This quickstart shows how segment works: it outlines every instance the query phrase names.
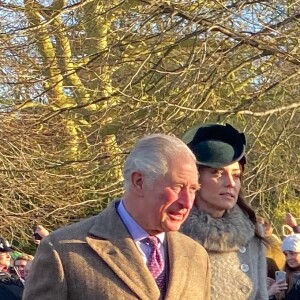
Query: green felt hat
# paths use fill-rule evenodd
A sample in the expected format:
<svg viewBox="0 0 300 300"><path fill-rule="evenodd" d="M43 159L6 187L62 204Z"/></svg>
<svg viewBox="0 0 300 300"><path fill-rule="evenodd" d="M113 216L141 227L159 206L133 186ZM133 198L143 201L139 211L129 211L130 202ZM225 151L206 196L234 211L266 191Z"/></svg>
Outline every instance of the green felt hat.
<svg viewBox="0 0 300 300"><path fill-rule="evenodd" d="M244 133L238 132L235 128L228 124L223 125L217 124L203 124L192 128L185 133L182 139L189 147L192 150L196 157L198 164L214 168L219 168L224 167L235 162L240 162L243 166L246 162L245 156L246 141Z"/></svg>

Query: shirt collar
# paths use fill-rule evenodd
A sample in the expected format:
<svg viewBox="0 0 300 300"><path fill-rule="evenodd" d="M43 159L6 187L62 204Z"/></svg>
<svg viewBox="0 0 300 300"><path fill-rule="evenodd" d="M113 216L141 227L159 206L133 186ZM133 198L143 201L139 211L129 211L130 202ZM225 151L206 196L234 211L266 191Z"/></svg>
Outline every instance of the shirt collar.
<svg viewBox="0 0 300 300"><path fill-rule="evenodd" d="M123 200L121 200L117 208L118 213L123 222L127 228L130 234L135 242L140 241L148 237L149 235L131 216L126 209L124 205ZM163 232L156 235L156 236L159 240L161 244L163 244L165 239L165 233Z"/></svg>

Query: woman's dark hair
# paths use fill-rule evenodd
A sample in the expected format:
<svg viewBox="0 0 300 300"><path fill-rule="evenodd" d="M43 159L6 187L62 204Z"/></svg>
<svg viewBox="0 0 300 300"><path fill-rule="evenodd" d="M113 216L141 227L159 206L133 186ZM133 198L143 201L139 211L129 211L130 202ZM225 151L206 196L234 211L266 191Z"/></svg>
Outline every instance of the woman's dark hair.
<svg viewBox="0 0 300 300"><path fill-rule="evenodd" d="M251 222L254 224L255 228L255 236L259 239L267 246L269 245L269 243L262 235L259 230L258 224L255 211L252 208L246 201L244 197L243 190L241 187L238 197L237 202L237 204L241 209L244 213L244 214L248 216ZM241 185L242 187L243 180L242 176L244 171L244 165L240 163L241 171Z"/></svg>
<svg viewBox="0 0 300 300"><path fill-rule="evenodd" d="M254 224L255 228L255 236L265 243L267 245L268 243L259 231L258 227L258 223L257 221L255 212L251 207L246 201L244 198L242 191L242 189L238 195L237 204L241 209L244 213L246 215L249 217L250 221Z"/></svg>

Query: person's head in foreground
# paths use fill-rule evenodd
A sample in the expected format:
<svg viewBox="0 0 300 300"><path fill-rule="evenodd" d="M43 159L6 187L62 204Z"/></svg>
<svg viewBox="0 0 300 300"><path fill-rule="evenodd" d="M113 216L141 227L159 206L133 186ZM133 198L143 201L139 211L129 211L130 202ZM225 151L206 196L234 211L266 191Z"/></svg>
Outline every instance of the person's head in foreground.
<svg viewBox="0 0 300 300"><path fill-rule="evenodd" d="M196 203L198 208L208 213L213 217L218 218L222 217L226 210L233 208L237 204L244 210L246 210L250 217L255 217L244 200L241 190L243 172L246 161L245 157L246 141L244 133L238 132L235 128L228 124L224 125L216 124L204 124L191 129L184 135L183 139L196 156L200 180L200 189L197 195Z"/></svg>
<svg viewBox="0 0 300 300"><path fill-rule="evenodd" d="M197 170L194 155L188 147L179 139L173 136L155 134L147 136L139 141L129 155L126 160L123 173L124 179L125 194L123 199L125 207L138 224L147 232L152 235L162 232L178 230L187 217L194 201L195 194L199 187Z"/></svg>

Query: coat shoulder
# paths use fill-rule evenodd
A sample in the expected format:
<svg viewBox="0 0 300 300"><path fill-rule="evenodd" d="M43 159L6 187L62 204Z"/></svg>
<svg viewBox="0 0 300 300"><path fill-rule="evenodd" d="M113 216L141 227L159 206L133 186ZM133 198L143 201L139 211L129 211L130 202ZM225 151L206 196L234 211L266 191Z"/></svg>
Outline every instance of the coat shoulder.
<svg viewBox="0 0 300 300"><path fill-rule="evenodd" d="M89 217L81 221L65 226L54 231L50 233L49 237L52 241L67 240L81 240L85 241L86 238L89 233L91 228L97 224L96 228L101 229L106 223L111 222L115 222L116 216L116 212L114 206L114 201L108 207L98 214L94 216Z"/></svg>
<svg viewBox="0 0 300 300"><path fill-rule="evenodd" d="M94 216L86 219L64 227L58 229L50 233L48 237L44 238L46 239L50 239L52 243L56 243L63 240L78 240L85 241L85 239L89 230L94 223L97 217L98 216Z"/></svg>

